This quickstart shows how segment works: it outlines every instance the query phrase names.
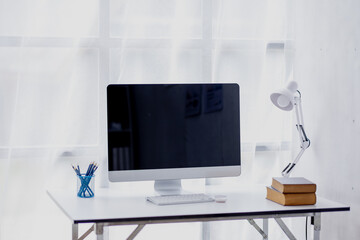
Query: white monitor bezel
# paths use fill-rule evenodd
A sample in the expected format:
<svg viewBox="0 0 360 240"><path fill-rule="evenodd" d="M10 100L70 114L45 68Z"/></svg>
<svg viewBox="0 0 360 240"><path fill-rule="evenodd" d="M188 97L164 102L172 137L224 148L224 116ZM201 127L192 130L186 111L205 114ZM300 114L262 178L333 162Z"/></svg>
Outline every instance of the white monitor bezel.
<svg viewBox="0 0 360 240"><path fill-rule="evenodd" d="M239 176L241 173L241 166L239 162L239 165L230 166L210 167L183 168L165 169L136 170L126 170L112 171L108 171L108 176L110 181L113 182L142 181L155 180L166 180L181 179L204 178L227 177L235 176Z"/></svg>

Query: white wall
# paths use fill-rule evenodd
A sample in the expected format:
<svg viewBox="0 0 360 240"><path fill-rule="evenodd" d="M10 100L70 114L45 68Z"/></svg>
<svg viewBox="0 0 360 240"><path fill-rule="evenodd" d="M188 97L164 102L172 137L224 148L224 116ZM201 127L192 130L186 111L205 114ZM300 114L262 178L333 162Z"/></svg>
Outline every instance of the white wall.
<svg viewBox="0 0 360 240"><path fill-rule="evenodd" d="M318 186L318 195L351 205L351 211L346 213L328 214L323 214L322 239L359 239L360 231L360 116L360 0L303 0L296 2L296 45L294 79L299 82L299 88L302 93L305 128L311 141L311 146L303 156L293 175L304 176L316 182Z"/></svg>

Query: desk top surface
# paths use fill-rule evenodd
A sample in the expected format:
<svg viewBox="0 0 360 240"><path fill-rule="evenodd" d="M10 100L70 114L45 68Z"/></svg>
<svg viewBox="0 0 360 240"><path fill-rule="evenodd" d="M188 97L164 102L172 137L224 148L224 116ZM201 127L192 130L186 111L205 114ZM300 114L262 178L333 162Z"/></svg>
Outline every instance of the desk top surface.
<svg viewBox="0 0 360 240"><path fill-rule="evenodd" d="M158 206L146 201L146 196L150 196L143 194L124 194L121 190L109 188L103 189L96 189L95 198L85 199L76 196L75 192L68 189L56 189L48 190L48 194L65 214L75 223L100 222L122 222L127 223L143 221L151 221L183 219L201 219L219 217L229 218L233 217L250 216L268 216L276 214L298 214L320 212L349 211L350 207L346 205L318 197L316 205L294 206L283 206L265 199L266 193L265 186L257 186L252 188L231 190L225 190L220 186L206 188L205 193L211 195L221 194L227 196L227 201L224 203L215 203L217 202Z"/></svg>

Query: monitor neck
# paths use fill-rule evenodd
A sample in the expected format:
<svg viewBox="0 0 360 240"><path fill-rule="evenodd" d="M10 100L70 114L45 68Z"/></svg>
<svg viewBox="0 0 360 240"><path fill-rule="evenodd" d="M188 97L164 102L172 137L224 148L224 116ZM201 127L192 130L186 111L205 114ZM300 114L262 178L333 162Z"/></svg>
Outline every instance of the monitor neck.
<svg viewBox="0 0 360 240"><path fill-rule="evenodd" d="M161 195L178 195L182 193L183 191L180 178L175 180L155 180L154 184L154 188L157 193Z"/></svg>

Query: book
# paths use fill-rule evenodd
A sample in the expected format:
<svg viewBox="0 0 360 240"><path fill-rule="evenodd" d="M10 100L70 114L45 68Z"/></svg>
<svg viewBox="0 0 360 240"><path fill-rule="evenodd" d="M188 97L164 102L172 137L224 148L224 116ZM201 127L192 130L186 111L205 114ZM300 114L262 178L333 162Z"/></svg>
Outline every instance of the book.
<svg viewBox="0 0 360 240"><path fill-rule="evenodd" d="M271 186L278 191L282 193L315 193L316 191L316 184L302 177L274 177L272 180L272 184Z"/></svg>
<svg viewBox="0 0 360 240"><path fill-rule="evenodd" d="M312 205L316 203L316 194L314 193L282 193L271 187L267 187L267 195L266 197L267 199L285 206L306 205Z"/></svg>

